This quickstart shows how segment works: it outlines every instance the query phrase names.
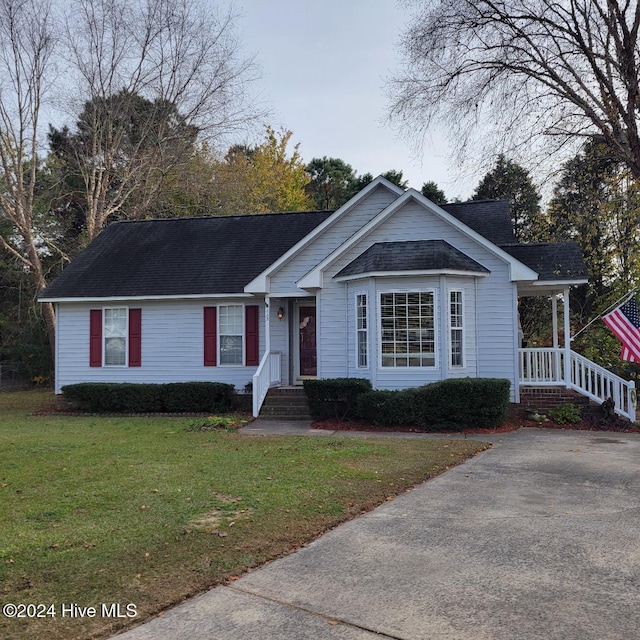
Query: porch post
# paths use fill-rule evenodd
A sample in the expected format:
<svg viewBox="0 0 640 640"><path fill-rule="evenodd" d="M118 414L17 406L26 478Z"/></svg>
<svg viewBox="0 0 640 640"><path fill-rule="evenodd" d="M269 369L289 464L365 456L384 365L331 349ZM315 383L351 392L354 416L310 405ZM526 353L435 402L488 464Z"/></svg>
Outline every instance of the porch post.
<svg viewBox="0 0 640 640"><path fill-rule="evenodd" d="M558 350L559 346L558 326L557 307L557 294L553 294L551 298L552 302L552 320L553 348Z"/></svg>
<svg viewBox="0 0 640 640"><path fill-rule="evenodd" d="M570 334L569 291L570 291L568 287L563 290L563 304L564 326L564 378L565 386L569 389L571 382L571 349Z"/></svg>
<svg viewBox="0 0 640 640"><path fill-rule="evenodd" d="M270 353L270 298L267 294L265 297L265 353Z"/></svg>

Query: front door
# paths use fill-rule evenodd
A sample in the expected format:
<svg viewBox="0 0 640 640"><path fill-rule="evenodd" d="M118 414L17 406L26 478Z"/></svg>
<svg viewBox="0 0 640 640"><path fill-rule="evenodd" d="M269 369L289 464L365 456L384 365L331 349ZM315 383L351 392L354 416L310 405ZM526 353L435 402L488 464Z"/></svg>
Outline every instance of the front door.
<svg viewBox="0 0 640 640"><path fill-rule="evenodd" d="M298 306L299 345L299 373L300 377L312 377L317 375L316 325L316 306Z"/></svg>

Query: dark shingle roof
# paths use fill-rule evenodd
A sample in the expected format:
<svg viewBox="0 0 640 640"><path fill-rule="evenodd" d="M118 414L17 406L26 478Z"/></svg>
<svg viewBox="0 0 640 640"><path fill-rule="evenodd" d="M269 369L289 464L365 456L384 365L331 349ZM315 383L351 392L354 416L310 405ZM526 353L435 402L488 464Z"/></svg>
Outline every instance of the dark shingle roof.
<svg viewBox="0 0 640 640"><path fill-rule="evenodd" d="M461 222L492 242L497 245L516 243L510 213L509 202L501 200L484 200L462 203L453 203L438 205Z"/></svg>
<svg viewBox="0 0 640 640"><path fill-rule="evenodd" d="M407 241L376 243L370 247L340 271L336 277L340 277L377 272L412 271L417 270L452 270L489 273L488 269L454 247L444 240L420 240L418 241Z"/></svg>
<svg viewBox="0 0 640 640"><path fill-rule="evenodd" d="M239 293L243 292L244 286L331 215L329 211L261 215L170 219L114 223L108 226L41 294L40 298L82 298L128 296L157 296Z"/></svg>
<svg viewBox="0 0 640 640"><path fill-rule="evenodd" d="M575 242L567 242L563 243L546 243L512 244L503 245L501 248L519 261L537 272L541 281L568 280L584 279L588 277L588 271L580 249Z"/></svg>

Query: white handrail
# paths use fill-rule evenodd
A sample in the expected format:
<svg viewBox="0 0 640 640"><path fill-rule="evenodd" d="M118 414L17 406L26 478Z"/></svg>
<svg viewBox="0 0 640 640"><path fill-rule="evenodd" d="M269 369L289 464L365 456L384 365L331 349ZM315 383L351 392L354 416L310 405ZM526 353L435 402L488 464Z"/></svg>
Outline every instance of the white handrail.
<svg viewBox="0 0 640 640"><path fill-rule="evenodd" d="M252 412L254 417L258 416L262 405L270 387L281 384L281 352L265 352L261 361L252 379L252 396L253 403Z"/></svg>
<svg viewBox="0 0 640 640"><path fill-rule="evenodd" d="M571 351L570 371L571 377L571 387L584 395L597 402L603 402L608 398L612 398L614 402L614 409L616 413L634 422L636 417L636 391L634 381L627 381L575 352Z"/></svg>
<svg viewBox="0 0 640 640"><path fill-rule="evenodd" d="M568 385L565 379L565 350L560 348L519 349L519 379L521 385L532 386L567 386L596 402L603 403L608 397L613 399L615 413L634 421L636 416L636 391L634 382L625 380L577 353L571 350L570 355Z"/></svg>

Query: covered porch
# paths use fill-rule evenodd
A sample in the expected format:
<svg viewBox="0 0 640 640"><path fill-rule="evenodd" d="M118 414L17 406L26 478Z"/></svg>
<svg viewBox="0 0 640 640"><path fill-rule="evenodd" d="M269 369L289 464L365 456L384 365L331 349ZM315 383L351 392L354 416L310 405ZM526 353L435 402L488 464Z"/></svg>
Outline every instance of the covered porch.
<svg viewBox="0 0 640 640"><path fill-rule="evenodd" d="M602 403L608 398L613 398L615 413L632 421L636 420L636 396L635 383L623 379L572 350L569 310L570 287L556 287L546 284L542 286L536 284L518 288L518 297L543 296L549 299L552 307L552 345L548 347L520 347L518 353L519 387L563 387L574 390L597 403ZM559 302L562 308L562 316L559 318Z"/></svg>

